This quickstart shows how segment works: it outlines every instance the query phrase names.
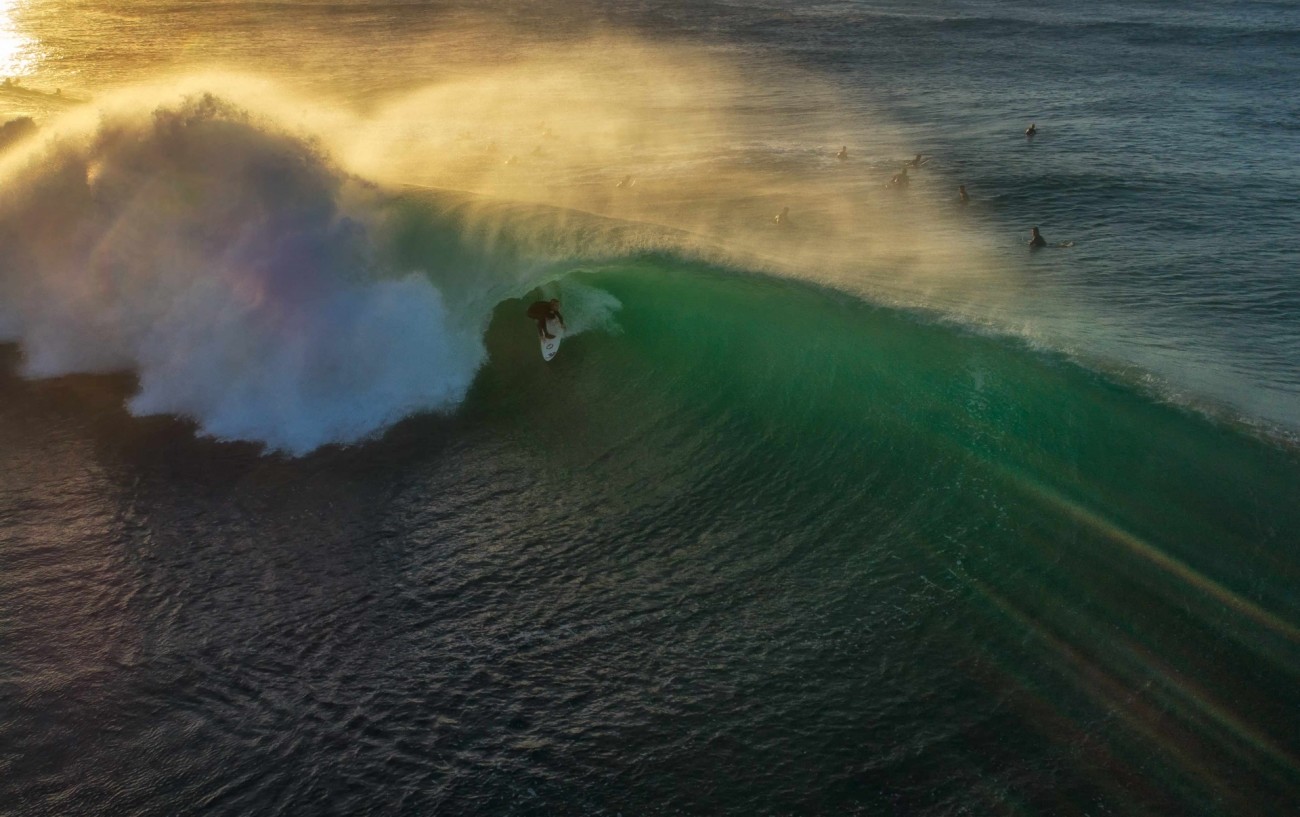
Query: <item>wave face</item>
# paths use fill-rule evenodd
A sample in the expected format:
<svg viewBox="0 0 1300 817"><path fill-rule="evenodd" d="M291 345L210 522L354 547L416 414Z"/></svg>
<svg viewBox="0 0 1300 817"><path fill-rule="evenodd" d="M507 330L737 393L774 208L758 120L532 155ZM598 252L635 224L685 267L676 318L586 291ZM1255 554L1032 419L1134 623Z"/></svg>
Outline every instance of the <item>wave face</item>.
<svg viewBox="0 0 1300 817"><path fill-rule="evenodd" d="M391 265L383 226L393 202L337 169L308 142L274 131L213 96L202 96L143 115L110 117L88 131L57 134L8 178L0 204L0 334L23 345L27 375L45 377L75 372L135 371L140 383L130 409L139 414L169 413L193 418L204 435L261 442L272 448L300 454L328 442L356 442L410 412L450 408L463 396L484 356L480 328L484 316L464 301L450 304L434 283L435 270Z"/></svg>
<svg viewBox="0 0 1300 817"><path fill-rule="evenodd" d="M466 405L496 432L521 440L520 469L541 475L542 487L522 491L519 511L493 522L529 529L538 515L570 533L560 561L617 574L629 607L668 621L631 619L627 636L600 634L573 652L629 662L635 692L610 708L641 713L635 694L654 688L650 736L629 751L692 758L691 727L735 753L737 777L720 784L677 768L672 784L652 776L648 790L670 802L713 796L752 812L815 813L827 803L889 813L888 789L921 813L962 814L982 780L994 779L1038 812L1061 813L1082 802L1123 803L1148 813L1234 813L1277 808L1297 794L1295 743L1300 605L1294 593L1300 521L1293 499L1300 471L1297 454L1165 403L1054 354L805 286L654 257L593 271L581 281L620 300L621 335L583 338L565 347L553 368L537 367L515 327L517 304L504 304L487 338L492 361ZM659 690L664 677L718 685L704 712ZM1114 778L1113 757L1144 757L1143 778L1168 784L1143 793ZM808 790L827 767L856 769L841 788ZM696 657L708 674L688 675L681 653Z"/></svg>

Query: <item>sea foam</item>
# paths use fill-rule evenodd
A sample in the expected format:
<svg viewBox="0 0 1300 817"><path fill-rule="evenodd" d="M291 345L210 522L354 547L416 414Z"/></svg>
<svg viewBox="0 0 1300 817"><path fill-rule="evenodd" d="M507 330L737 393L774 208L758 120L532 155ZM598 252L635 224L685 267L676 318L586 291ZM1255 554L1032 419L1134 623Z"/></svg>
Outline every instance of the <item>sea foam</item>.
<svg viewBox="0 0 1300 817"><path fill-rule="evenodd" d="M424 270L394 266L382 243L385 194L339 169L310 141L281 131L208 94L173 105L103 116L90 125L42 134L42 143L5 162L0 198L0 339L21 343L27 376L46 377L78 372L135 371L140 388L128 405L135 414L168 413L192 418L207 436L259 441L271 449L300 454L328 443L354 443L414 411L448 409L462 398L485 355L481 337L491 304L451 304Z"/></svg>

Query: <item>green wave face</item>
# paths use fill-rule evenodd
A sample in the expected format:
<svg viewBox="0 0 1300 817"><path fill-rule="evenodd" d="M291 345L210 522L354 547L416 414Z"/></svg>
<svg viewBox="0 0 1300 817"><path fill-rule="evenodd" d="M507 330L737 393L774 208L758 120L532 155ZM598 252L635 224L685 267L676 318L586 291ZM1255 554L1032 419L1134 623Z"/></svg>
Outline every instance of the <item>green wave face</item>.
<svg viewBox="0 0 1300 817"><path fill-rule="evenodd" d="M1298 570L1300 460L1295 453L1121 386L1060 357L807 286L728 273L664 257L576 273L556 290L572 306L596 289L618 300L617 329L571 337L551 364L542 363L519 300L498 307L487 340L490 358L467 402L465 411L521 446L546 487L536 503L566 508L607 541L615 559L640 563L642 547L718 574L715 591L739 605L752 593L777 630L852 632L856 655L824 677L862 678L869 654L907 662L911 684L949 685L954 664L965 679L1018 690L1039 728L1058 717L1067 731L1118 710L1125 723L1113 751L1138 759L1159 742L1167 779L1197 788L1196 763L1169 748L1213 734L1241 751L1216 767L1261 770L1268 777L1294 781L1295 769L1284 747L1297 726L1295 681L1300 674L1300 607L1292 591ZM982 710L987 687L954 697ZM1152 731L1146 707L1158 708L1168 720ZM1019 723L1009 740L1043 740ZM960 732L980 718L974 711L955 716ZM890 639L910 631L906 654Z"/></svg>

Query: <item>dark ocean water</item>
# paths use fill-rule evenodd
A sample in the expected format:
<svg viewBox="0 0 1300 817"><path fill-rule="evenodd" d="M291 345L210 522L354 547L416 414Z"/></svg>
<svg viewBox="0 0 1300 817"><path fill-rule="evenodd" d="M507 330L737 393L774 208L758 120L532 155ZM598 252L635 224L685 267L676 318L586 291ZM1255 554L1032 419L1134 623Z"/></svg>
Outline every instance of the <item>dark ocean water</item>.
<svg viewBox="0 0 1300 817"><path fill-rule="evenodd" d="M752 264L660 236L644 208L635 223L434 191L380 192L352 181L308 144L268 131L221 104L150 107L146 125L98 125L88 144L58 136L40 164L9 168L0 206L0 492L0 813L13 815L480 814L1280 815L1300 804L1300 286L1295 269L1300 13L1292 3L942 3L696 4L663 2L554 8L502 2L469 10L507 23L518 42L571 44L597 24L654 40L695 43L744 67L756 123L745 141L694 166L825 177L799 119L821 102L771 90L785 72L812 71L863 121L889 120L892 136L864 133L834 183L893 206L878 185L910 153L933 155L906 195L939 203L933 235L982 234L995 274L966 289ZM62 17L34 6L16 18L47 48L42 79L88 97L205 53L304 87L325 84L360 100L467 63L452 45L432 54L418 44L470 12L455 4L140 4ZM561 297L576 333L546 365L522 311L539 293ZM4 91L0 102L56 133L53 101ZM817 244L818 212L809 209L804 228L767 247ZM1023 243L1032 224L1070 246L1030 254ZM950 203L959 182L975 200L965 211ZM301 62L285 65L285 43L301 43Z"/></svg>

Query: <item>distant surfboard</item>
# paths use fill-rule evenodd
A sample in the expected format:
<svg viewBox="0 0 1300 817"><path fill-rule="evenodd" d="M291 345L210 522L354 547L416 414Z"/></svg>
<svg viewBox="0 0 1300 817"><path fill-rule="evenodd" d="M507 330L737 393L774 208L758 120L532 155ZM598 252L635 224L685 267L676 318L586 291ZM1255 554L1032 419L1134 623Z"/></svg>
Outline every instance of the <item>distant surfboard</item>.
<svg viewBox="0 0 1300 817"><path fill-rule="evenodd" d="M547 331L556 337L550 338L540 337L541 354L544 360L549 361L553 359L558 351L562 339L564 335L564 330L556 319L553 318L547 321Z"/></svg>

